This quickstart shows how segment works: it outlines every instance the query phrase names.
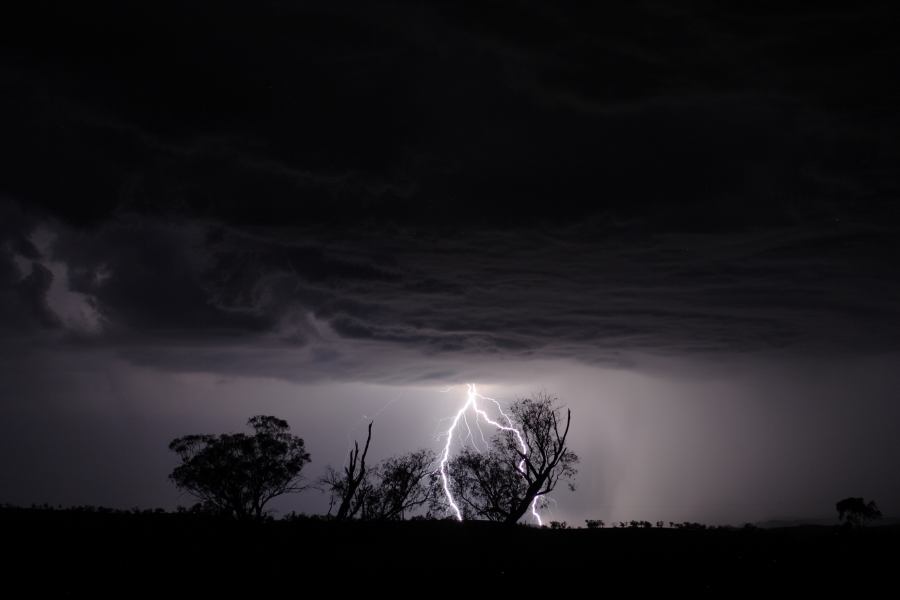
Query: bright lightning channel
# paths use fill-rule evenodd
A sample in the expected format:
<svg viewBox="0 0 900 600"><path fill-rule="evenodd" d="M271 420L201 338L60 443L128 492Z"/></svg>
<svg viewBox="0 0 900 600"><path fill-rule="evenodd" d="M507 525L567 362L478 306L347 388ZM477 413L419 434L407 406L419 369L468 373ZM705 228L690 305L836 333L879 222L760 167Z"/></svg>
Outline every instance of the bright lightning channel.
<svg viewBox="0 0 900 600"><path fill-rule="evenodd" d="M516 437L523 455L527 454L528 448L520 431L514 427L510 418L502 409L500 403L496 399L484 396L478 393L476 384L470 382L467 386L467 401L457 412L446 434L446 442L441 455L440 470L444 493L453 512L459 521L463 520L462 513L452 493L449 478L449 466L451 447L457 427L461 419L469 433L465 438L472 441L473 437L466 415L470 411L474 413L476 426L481 434L480 419L500 430L510 432ZM493 402L496 406L499 413L505 421L506 425L492 419L478 404L479 399ZM544 525L536 507L540 496L536 496L531 503L531 512L535 522L540 526ZM523 457L518 466L519 471L525 476L525 460ZM483 432L481 436L484 439Z"/></svg>

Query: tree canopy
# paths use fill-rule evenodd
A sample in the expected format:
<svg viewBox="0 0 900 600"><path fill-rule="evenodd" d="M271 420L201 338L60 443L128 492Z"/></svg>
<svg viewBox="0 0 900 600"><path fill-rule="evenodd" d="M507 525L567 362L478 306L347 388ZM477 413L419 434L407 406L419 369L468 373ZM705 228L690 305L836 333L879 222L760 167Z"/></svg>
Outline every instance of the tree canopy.
<svg viewBox="0 0 900 600"><path fill-rule="evenodd" d="M190 435L174 439L168 447L177 453L182 462L169 476L176 486L199 499L206 507L238 519L259 518L263 515L266 504L276 496L302 490L300 473L310 459L303 439L290 433L288 422L273 416L258 415L250 418L247 424L254 430L253 434L239 433L216 435Z"/></svg>
<svg viewBox="0 0 900 600"><path fill-rule="evenodd" d="M404 519L410 513L424 508L428 511L434 507L440 493L437 472L435 468L436 457L433 451L424 449L414 451L385 459L372 471L370 488L364 507L364 517L369 519L386 520Z"/></svg>
<svg viewBox="0 0 900 600"><path fill-rule="evenodd" d="M452 487L459 499L462 512L468 518L477 518L516 524L529 510L535 501L540 502L544 496L554 490L559 481L573 479L579 457L565 445L571 421L571 411L567 411L564 424L556 397L542 393L533 398L518 399L509 409L510 425L520 434L507 430L498 431L492 439L486 453L467 447L451 461L449 470Z"/></svg>
<svg viewBox="0 0 900 600"><path fill-rule="evenodd" d="M849 525L858 527L863 525L868 521L880 519L882 514L874 501L865 502L864 498L858 497L848 497L836 503L836 508L840 520Z"/></svg>

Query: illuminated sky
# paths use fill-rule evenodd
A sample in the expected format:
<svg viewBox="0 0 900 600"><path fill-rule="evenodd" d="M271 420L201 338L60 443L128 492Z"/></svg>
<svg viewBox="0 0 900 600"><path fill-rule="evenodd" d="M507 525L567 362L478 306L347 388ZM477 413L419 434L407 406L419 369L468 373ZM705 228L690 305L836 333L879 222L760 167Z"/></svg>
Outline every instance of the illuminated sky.
<svg viewBox="0 0 900 600"><path fill-rule="evenodd" d="M186 503L165 479L175 462L165 445L178 434L239 430L251 414L277 414L308 441L311 479L341 461L350 441L375 416L373 456L440 445L439 433L465 396L466 381L504 401L545 389L573 409L571 446L582 458L576 493L558 492L553 517L728 522L832 515L835 500L855 494L875 498L886 514L900 514L900 370L900 305L898 191L897 45L889 5L801 10L757 3L743 11L709 2L585 8L558 3L347 3L254 3L251 11L231 3L153 4L138 8L68 8L0 20L0 502L165 506ZM316 491L278 503L279 510L323 511L328 502Z"/></svg>

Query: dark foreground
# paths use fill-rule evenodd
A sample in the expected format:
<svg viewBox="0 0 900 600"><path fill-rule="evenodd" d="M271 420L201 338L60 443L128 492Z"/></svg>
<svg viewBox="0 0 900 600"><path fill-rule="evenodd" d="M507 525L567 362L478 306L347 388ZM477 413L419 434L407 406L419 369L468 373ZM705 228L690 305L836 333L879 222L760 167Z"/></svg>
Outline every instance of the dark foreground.
<svg viewBox="0 0 900 600"><path fill-rule="evenodd" d="M32 598L51 592L67 595L116 596L260 596L271 593L342 597L353 590L397 596L470 595L500 589L532 597L550 591L575 594L620 592L781 593L893 591L900 565L900 527L874 527L859 531L825 527L804 527L762 530L606 529L551 530L526 527L506 528L487 524L426 521L391 523L337 523L318 520L273 521L260 524L235 523L193 514L66 511L3 508L0 517L3 554L0 569L7 590L21 590Z"/></svg>

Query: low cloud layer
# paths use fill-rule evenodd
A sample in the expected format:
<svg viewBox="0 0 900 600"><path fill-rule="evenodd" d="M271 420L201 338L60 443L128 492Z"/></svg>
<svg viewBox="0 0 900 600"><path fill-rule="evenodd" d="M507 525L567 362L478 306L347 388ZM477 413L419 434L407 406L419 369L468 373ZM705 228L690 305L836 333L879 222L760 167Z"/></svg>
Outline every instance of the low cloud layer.
<svg viewBox="0 0 900 600"><path fill-rule="evenodd" d="M891 227L865 223L838 223L812 228L782 228L723 234L629 232L594 223L555 228L462 229L438 239L402 229L342 230L340 236L320 228L239 229L212 222L124 216L86 232L60 223L37 223L30 235L6 236L7 296L20 307L7 313L6 328L24 327L20 313L29 311L33 330L61 335L71 344L110 346L136 362L171 369L315 379L325 377L377 380L432 378L453 373L461 364L490 357L494 360L563 359L598 365L633 365L639 355L715 358L720 355L777 353L839 355L896 351L900 337L900 284L891 276L897 236ZM422 372L409 375L410 364Z"/></svg>

